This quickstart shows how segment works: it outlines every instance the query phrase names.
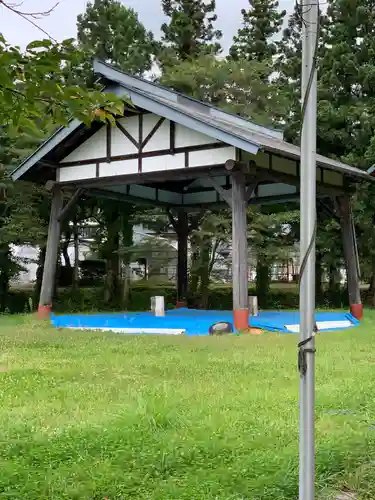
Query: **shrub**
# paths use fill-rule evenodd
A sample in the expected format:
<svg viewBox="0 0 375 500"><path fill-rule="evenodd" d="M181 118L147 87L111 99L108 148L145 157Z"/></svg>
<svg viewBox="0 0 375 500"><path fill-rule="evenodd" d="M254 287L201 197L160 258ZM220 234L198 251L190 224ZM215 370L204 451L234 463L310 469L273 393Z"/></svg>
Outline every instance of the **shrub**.
<svg viewBox="0 0 375 500"><path fill-rule="evenodd" d="M82 287L74 291L70 288L59 289L57 297L54 302L54 311L61 313L69 313L107 311L119 310L115 304L103 305L103 287L97 286L95 287ZM130 311L150 311L151 297L157 295L163 295L165 299L165 305L168 310L176 305L177 296L175 287L170 284L162 284L142 282L133 284L130 291ZM259 307L265 309L281 310L290 309L298 309L299 303L298 288L290 289L279 289L271 288L268 294L266 307L260 299ZM232 288L228 286L216 286L209 289L208 308L214 310L232 310ZM25 312L30 310L29 300L33 295L33 291L10 291L7 310L12 314ZM347 290L343 289L333 299L326 294L322 298L316 308L344 308L348 306ZM188 307L197 307L201 298L197 295L192 295L188 297ZM255 288L251 287L248 295L256 295Z"/></svg>

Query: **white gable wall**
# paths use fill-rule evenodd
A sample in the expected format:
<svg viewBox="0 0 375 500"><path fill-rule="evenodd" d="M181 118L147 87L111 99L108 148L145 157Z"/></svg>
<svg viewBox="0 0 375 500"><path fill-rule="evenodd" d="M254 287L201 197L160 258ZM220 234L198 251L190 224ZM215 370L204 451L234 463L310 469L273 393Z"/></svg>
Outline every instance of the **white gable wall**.
<svg viewBox="0 0 375 500"><path fill-rule="evenodd" d="M63 159L61 163L72 162L78 161L84 159L98 158L106 156L106 128L102 127L92 136L88 139L71 153Z"/></svg>
<svg viewBox="0 0 375 500"><path fill-rule="evenodd" d="M144 148L145 152L155 151L163 149L168 149L170 146L170 120L165 120L163 122L155 133L151 138ZM160 118L159 116L152 114L146 114L143 118L143 141L158 122Z"/></svg>
<svg viewBox="0 0 375 500"><path fill-rule="evenodd" d="M138 150L134 144L129 140L117 126L111 126L111 152L112 156L116 156L128 154L133 154L138 152ZM123 118L118 121L134 139L138 141L138 116L131 116L133 117Z"/></svg>
<svg viewBox="0 0 375 500"><path fill-rule="evenodd" d="M231 146L215 147L220 142L215 139L187 128L178 124L174 124L174 140L171 145L171 124L169 120L165 120L160 124L160 117L152 113L121 118L118 123L131 135L135 142L139 144L140 128L142 129L142 143L159 122L157 129L142 150L148 156L143 156L140 163L136 157L139 151L138 147L116 126L110 127L110 149L112 161L107 162L107 130L104 126L75 150L62 160L61 164L62 168L58 168L58 178L60 182L71 182L99 177L108 177L129 175L138 173L141 166L141 174L181 169L224 164L227 159L235 159L235 148ZM91 163L82 165L69 165L70 161L76 163L81 161ZM179 148L192 148L187 153L179 152ZM173 154L169 153L173 148L178 151ZM122 156L131 156L128 158L118 158ZM141 128L139 123L140 118L142 120ZM199 147L198 152L193 149ZM206 144L208 149L203 149Z"/></svg>

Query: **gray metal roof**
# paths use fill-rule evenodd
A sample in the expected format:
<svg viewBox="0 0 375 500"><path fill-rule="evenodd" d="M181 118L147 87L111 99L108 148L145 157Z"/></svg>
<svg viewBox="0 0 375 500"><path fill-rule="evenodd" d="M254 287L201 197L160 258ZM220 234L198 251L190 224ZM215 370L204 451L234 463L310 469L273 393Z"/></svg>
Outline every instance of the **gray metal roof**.
<svg viewBox="0 0 375 500"><path fill-rule="evenodd" d="M111 82L111 91L119 95L126 95L130 98L134 105L168 119L196 131L255 155L258 151L268 151L289 158L300 159L300 148L284 141L281 132L254 124L250 121L201 102L137 77L133 77L99 61L95 61L94 70L104 78L107 82ZM12 175L13 180L20 179L41 160L82 124L78 120L74 120L66 127L60 129L17 168ZM369 173L323 156L317 154L317 164L324 168L340 172L346 175L371 180L375 179ZM117 84L116 89L112 84Z"/></svg>

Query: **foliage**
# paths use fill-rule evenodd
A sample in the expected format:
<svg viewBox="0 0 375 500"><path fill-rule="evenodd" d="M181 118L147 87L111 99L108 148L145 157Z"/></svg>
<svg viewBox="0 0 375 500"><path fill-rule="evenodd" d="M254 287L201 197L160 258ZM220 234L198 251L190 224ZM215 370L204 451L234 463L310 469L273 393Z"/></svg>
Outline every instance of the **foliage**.
<svg viewBox="0 0 375 500"><path fill-rule="evenodd" d="M324 34L326 47L320 62L319 83L319 118L318 143L319 149L324 155L329 151L339 158L365 170L374 164L375 158L373 145L375 134L374 107L375 101L374 82L374 58L375 48L374 33L375 6L370 2L363 0L348 2L341 0L329 0L327 10L327 27ZM357 231L360 236L359 248L362 262L361 267L366 270L367 278L371 284L375 275L375 261L372 255L374 200L372 187L368 185L360 187L356 197L355 212Z"/></svg>
<svg viewBox="0 0 375 500"><path fill-rule="evenodd" d="M295 4L294 11L288 18L287 27L283 30L281 39L277 45L277 55L274 63L277 74L277 81L282 87L286 93L290 102L290 108L285 116L286 125L285 128L285 139L295 143L299 141L300 126L301 115L300 111L301 105L301 82L302 50L301 35L302 23L299 9L299 5Z"/></svg>
<svg viewBox="0 0 375 500"><path fill-rule="evenodd" d="M143 24L139 21L137 13L132 9L125 6L118 0L95 0L87 4L86 11L77 17L77 36L79 48L82 52L84 63L89 66L89 73L86 78L90 80L92 59L95 57L120 69L137 75L141 75L151 69L152 59L155 47L152 33L146 30Z"/></svg>
<svg viewBox="0 0 375 500"><path fill-rule="evenodd" d="M256 292L259 301L262 307L269 307L270 292L270 268L273 263L279 261L287 261L290 257L291 251L295 242L295 235L293 231L293 227L299 220L299 212L281 211L277 213L268 214L264 213L258 208L250 207L248 210L248 237L249 247L255 254L257 263L256 282Z"/></svg>
<svg viewBox="0 0 375 500"><path fill-rule="evenodd" d="M241 12L243 20L242 26L233 40L234 42L230 49L230 56L235 59L255 60L261 62L268 60L277 53L277 45L273 38L279 33L282 26L286 11L279 11L279 2L274 0L249 0L250 10L242 9Z"/></svg>
<svg viewBox="0 0 375 500"><path fill-rule="evenodd" d="M124 307L117 302L103 303L103 292L105 265L104 261L89 261L87 266L84 260L81 267L81 278L78 289L65 288L61 287L54 303L54 310L58 313L76 313L108 311L150 311L151 296L163 295L167 309L174 309L177 299L175 283L153 279L135 281L130 284L128 305ZM294 283L276 283L272 282L269 287L267 298L260 294L259 299L260 308L264 309L285 310L298 309L299 303L298 285ZM232 286L219 284L215 285L210 284L207 290L206 307L213 310L232 310ZM333 296L327 287L317 297L317 308L344 308L348 306L348 298L346 288L339 286ZM16 286L9 291L7 308L10 313L17 314L24 312L27 308L30 297L34 296L34 290L18 290ZM193 292L190 286L188 297L188 307L196 307L200 305L202 297L199 291ZM257 295L256 284L251 283L249 289L249 295ZM367 291L363 289L362 296L365 301ZM96 281L91 281L94 274Z"/></svg>
<svg viewBox="0 0 375 500"><path fill-rule="evenodd" d="M375 158L372 154L371 147L374 135L374 128L373 111L375 100L374 83L374 68L373 55L375 48L374 34L375 6L367 1L363 0L352 3L340 0L329 1L327 15L329 28L326 35L327 48L321 62L320 83L320 146L323 151L330 149L339 157L344 158L361 167L371 166L374 162Z"/></svg>
<svg viewBox="0 0 375 500"><path fill-rule="evenodd" d="M204 54L218 54L221 49L219 41L222 36L222 32L214 28L214 24L217 18L215 13L216 1L212 0L207 1L203 0L162 0L162 6L164 14L169 18L169 23L164 23L161 28L162 34L162 40L160 57L162 64L172 65L178 61L189 59L192 60Z"/></svg>
<svg viewBox="0 0 375 500"><path fill-rule="evenodd" d="M198 228L192 232L190 236L191 252L190 278L191 292L199 297L199 306L203 308L207 308L209 299L208 294L208 289L213 268L219 257L219 252L223 244L226 248L230 237L231 227L231 218L229 210L222 210L220 213L208 211L205 212L204 216L200 219Z"/></svg>
<svg viewBox="0 0 375 500"><path fill-rule="evenodd" d="M10 136L15 136L20 129L24 134L40 136L42 130L46 132L52 121L56 124L66 124L70 117L73 116L88 124L93 120L112 120L112 114L123 114L124 105L117 96L96 91L89 91L77 86L63 85L62 70L65 63L73 61L77 54L71 40L67 40L59 44L55 44L48 40L31 42L23 53L20 49L9 44L0 36L0 96L1 114L0 127L4 127Z"/></svg>
<svg viewBox="0 0 375 500"><path fill-rule="evenodd" d="M184 61L173 66L165 68L161 79L162 83L200 100L211 103L226 110L253 120L261 124L279 124L281 117L285 117L288 102L282 89L275 83L264 84L264 73L270 71L272 67L269 62L265 61L261 63L256 61L218 59L210 55L198 57L193 61Z"/></svg>

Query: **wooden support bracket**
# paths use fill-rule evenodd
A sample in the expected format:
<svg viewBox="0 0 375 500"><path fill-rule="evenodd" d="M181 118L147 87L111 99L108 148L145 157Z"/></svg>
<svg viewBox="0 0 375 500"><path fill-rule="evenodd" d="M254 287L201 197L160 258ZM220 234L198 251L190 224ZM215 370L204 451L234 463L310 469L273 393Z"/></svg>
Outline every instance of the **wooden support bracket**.
<svg viewBox="0 0 375 500"><path fill-rule="evenodd" d="M216 191L225 201L232 209L232 190L230 189L225 189L218 183L214 177L210 175L209 177L208 177L212 185ZM258 181L252 180L250 184L246 187L246 201L249 201L256 188L258 184Z"/></svg>
<svg viewBox="0 0 375 500"><path fill-rule="evenodd" d="M226 202L231 208L232 206L232 197L231 190L225 190L216 180L213 176L209 175L209 179L212 185L216 191Z"/></svg>
<svg viewBox="0 0 375 500"><path fill-rule="evenodd" d="M254 181L247 186L246 191L246 200L249 201L251 197L258 185L258 184L259 183Z"/></svg>
<svg viewBox="0 0 375 500"><path fill-rule="evenodd" d="M80 188L75 191L75 192L72 197L61 210L58 216L58 221L61 222L64 220L71 210L76 204L82 195L84 191L84 188Z"/></svg>

